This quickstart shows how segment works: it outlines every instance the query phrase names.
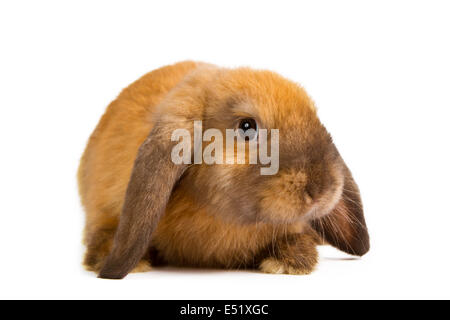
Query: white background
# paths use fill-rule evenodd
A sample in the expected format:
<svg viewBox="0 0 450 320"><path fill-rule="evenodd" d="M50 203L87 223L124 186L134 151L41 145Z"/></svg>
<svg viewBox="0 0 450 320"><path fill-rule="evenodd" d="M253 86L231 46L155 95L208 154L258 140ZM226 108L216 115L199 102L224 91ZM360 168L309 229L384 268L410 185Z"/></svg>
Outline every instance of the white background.
<svg viewBox="0 0 450 320"><path fill-rule="evenodd" d="M0 170L0 298L210 298L236 299L365 298L449 298L449 242L450 212L448 204L450 176L449 172L450 44L450 7L446 1L311 1L303 4L298 1L185 1L181 2L161 1L157 4L149 1L2 1L0 5L0 131L1 147ZM108 103L126 86L148 71L187 58L231 67L244 65L272 70L302 84L316 101L321 119L330 131L361 189L372 243L372 251L361 259L353 259L331 248L321 248L321 262L316 272L309 276L264 275L254 272L160 269L148 273L130 275L123 281L101 280L81 268L83 215L76 188L76 168L86 142Z"/></svg>

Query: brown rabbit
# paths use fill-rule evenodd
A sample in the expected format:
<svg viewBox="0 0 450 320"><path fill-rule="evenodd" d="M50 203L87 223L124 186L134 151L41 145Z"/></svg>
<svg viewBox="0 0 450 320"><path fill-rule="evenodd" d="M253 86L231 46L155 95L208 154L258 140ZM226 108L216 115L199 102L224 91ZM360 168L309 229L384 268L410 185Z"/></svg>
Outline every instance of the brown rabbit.
<svg viewBox="0 0 450 320"><path fill-rule="evenodd" d="M269 273L309 274L318 262L317 243L326 242L348 253L361 256L369 250L369 239L358 188L334 145L330 136L319 120L313 103L301 87L270 71L256 71L248 68L228 69L197 62L182 62L150 72L124 90L109 106L91 137L81 161L78 174L80 195L86 212L85 243L87 247L84 263L88 269L99 273L101 278L122 278L132 271L144 271L150 269L150 264L167 263L171 265L222 268L256 268ZM240 127L244 121L246 126L279 130L279 171L273 175L260 175L261 164L175 164L170 157L175 143L170 139L174 130L182 128L193 134L195 120L202 120L204 129L216 128L223 132Z"/></svg>

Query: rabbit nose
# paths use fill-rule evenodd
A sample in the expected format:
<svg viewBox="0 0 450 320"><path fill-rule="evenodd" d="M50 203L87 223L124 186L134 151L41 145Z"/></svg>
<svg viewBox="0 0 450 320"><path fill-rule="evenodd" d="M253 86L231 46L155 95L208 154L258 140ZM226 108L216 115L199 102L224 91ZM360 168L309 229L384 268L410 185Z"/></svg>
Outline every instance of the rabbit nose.
<svg viewBox="0 0 450 320"><path fill-rule="evenodd" d="M317 188L314 184L310 183L308 183L305 187L305 193L306 197L312 198L311 199L313 202L317 197L318 192Z"/></svg>
<svg viewBox="0 0 450 320"><path fill-rule="evenodd" d="M310 181L310 177L302 170L297 171L291 171L283 175L284 184L284 188L291 194L304 200L308 205L313 203L317 198L319 194L319 189L315 184Z"/></svg>
<svg viewBox="0 0 450 320"><path fill-rule="evenodd" d="M315 201L319 198L320 194L320 189L316 183L310 181L305 187L305 191L304 189L306 199L307 198L310 198L312 203L313 202Z"/></svg>

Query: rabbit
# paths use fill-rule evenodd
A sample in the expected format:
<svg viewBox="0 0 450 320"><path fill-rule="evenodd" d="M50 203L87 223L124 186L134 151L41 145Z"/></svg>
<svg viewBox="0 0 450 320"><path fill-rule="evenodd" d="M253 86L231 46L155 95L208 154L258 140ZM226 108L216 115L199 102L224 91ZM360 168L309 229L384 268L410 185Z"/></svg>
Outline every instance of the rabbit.
<svg viewBox="0 0 450 320"><path fill-rule="evenodd" d="M242 67L231 69L200 62L184 61L152 71L127 87L108 107L90 138L81 159L78 171L79 194L86 213L84 240L86 251L83 263L87 270L96 272L100 278L121 279L131 272L144 272L157 265L233 269L258 269L264 273L305 275L311 273L318 263L317 245L329 244L349 254L361 256L368 252L370 245L359 189L327 131L318 118L315 105L302 87L273 72ZM171 159L171 151L175 143L171 138L172 131L182 128L193 134L195 120L201 120L204 128L235 129L242 124L279 130L279 169L276 174L264 175L260 173L261 164L175 164Z"/></svg>

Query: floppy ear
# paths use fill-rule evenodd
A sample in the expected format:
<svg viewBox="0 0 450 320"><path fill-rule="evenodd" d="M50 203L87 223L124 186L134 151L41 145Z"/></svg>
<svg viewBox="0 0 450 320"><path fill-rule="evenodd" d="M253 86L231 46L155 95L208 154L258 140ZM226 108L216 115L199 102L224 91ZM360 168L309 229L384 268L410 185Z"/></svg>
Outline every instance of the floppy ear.
<svg viewBox="0 0 450 320"><path fill-rule="evenodd" d="M120 279L126 276L137 264L144 255L149 246L151 236L164 212L174 186L186 168L186 164L176 164L171 161L172 144L170 137L170 131L166 128L161 130L161 126L155 127L139 149L127 190L118 228L116 233L112 250L99 274L100 278Z"/></svg>
<svg viewBox="0 0 450 320"><path fill-rule="evenodd" d="M327 242L333 246L347 253L354 255L361 256L368 252L370 247L369 236L364 217L362 204L359 189L347 167L345 167L344 172L345 176L342 196L335 208L326 216L312 221L311 224L323 241Z"/></svg>

